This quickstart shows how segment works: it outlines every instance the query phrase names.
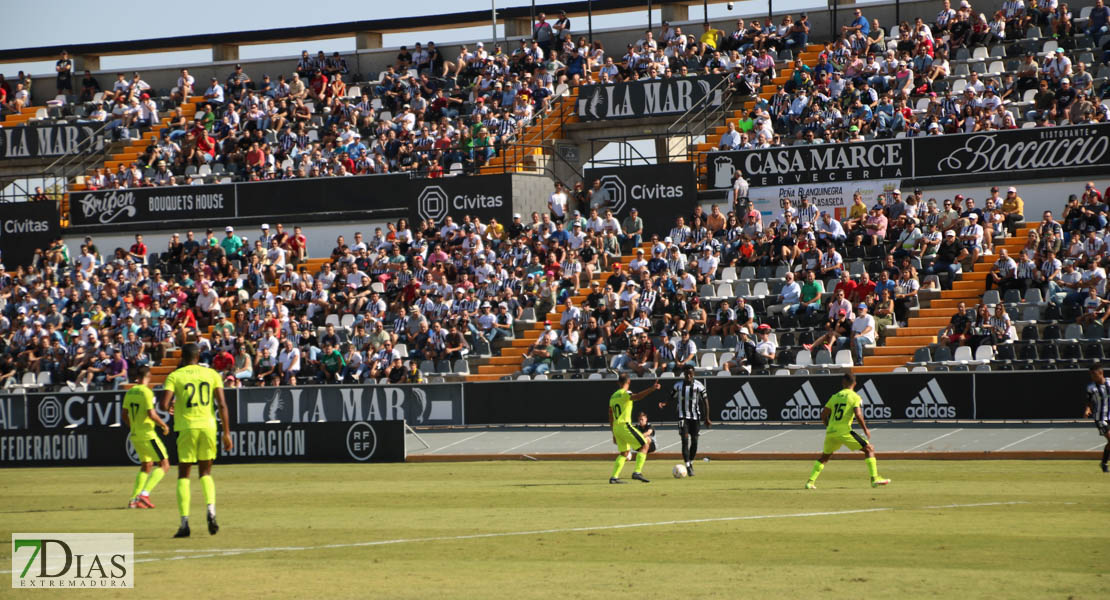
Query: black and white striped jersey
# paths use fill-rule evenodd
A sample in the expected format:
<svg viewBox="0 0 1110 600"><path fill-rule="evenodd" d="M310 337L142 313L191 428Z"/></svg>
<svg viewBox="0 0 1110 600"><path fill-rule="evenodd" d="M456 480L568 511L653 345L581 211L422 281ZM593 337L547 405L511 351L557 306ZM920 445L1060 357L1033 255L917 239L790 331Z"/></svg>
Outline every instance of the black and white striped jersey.
<svg viewBox="0 0 1110 600"><path fill-rule="evenodd" d="M699 381L695 380L692 384L688 384L684 379L675 384L672 391L672 398L676 401L678 419L701 420L701 409L703 400L707 399L705 386Z"/></svg>
<svg viewBox="0 0 1110 600"><path fill-rule="evenodd" d="M1092 409L1092 418L1096 421L1110 421L1110 381L1105 381L1101 384L1090 383L1087 387L1087 400Z"/></svg>

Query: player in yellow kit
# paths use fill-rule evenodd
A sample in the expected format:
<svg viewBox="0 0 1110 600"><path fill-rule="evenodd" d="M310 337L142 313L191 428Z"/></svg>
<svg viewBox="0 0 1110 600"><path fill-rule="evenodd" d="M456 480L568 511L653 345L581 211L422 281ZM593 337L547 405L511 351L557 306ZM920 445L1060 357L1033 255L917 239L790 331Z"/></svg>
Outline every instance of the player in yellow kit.
<svg viewBox="0 0 1110 600"><path fill-rule="evenodd" d="M609 403L609 420L613 435L613 441L618 447L618 452L609 484L622 484L626 482L618 478L626 461L631 458L631 449L637 449L636 466L632 478L645 483L650 482L641 474L652 441L639 432L631 423L633 403L646 398L650 393L661 388L659 382L636 394L629 393L630 375L626 373L619 376L620 388L612 394Z"/></svg>
<svg viewBox="0 0 1110 600"><path fill-rule="evenodd" d="M821 413L822 422L826 425L826 435L822 454L815 463L809 479L805 485L806 489L816 489L815 481L832 455L843 445L853 450L862 450L866 457L865 462L869 471L872 487L884 486L890 483L889 479L881 478L878 474L874 448L869 441L871 435L861 410L862 399L854 391L856 381L853 373L847 371L842 378L842 389L831 397ZM857 419L865 436L861 436L852 430L853 419Z"/></svg>
<svg viewBox="0 0 1110 600"><path fill-rule="evenodd" d="M155 430L156 425L164 435L168 435L170 429L154 409L154 392L149 388L150 376L150 367L142 366L136 370L136 384L127 390L123 402L123 420L130 428L130 440L136 452L141 466L136 478L134 489L128 504L128 508L155 508L149 496L168 470L170 466L166 449Z"/></svg>
<svg viewBox="0 0 1110 600"><path fill-rule="evenodd" d="M174 428L178 435L177 442L179 465L177 497L181 523L175 537L188 537L190 533L189 522L190 485L189 478L192 465L196 462L206 502L209 534L215 535L219 529L215 512L215 487L211 474L212 464L217 455L216 426L216 410L218 410L222 427L223 450L228 451L232 448L228 412L224 396L222 378L215 370L198 365L199 349L195 343L187 343L182 348L182 366L169 375L164 384L165 389L161 402L162 409L167 411L174 400Z"/></svg>

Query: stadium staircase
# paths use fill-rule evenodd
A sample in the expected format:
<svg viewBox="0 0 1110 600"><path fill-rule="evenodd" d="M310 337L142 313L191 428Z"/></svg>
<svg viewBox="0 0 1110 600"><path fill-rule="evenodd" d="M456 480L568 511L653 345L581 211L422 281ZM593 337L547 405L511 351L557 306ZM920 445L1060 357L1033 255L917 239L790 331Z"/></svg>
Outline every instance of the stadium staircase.
<svg viewBox="0 0 1110 600"><path fill-rule="evenodd" d="M915 316L909 316L906 327L889 330L883 345L872 348L872 354L864 357L863 366L854 367L856 373L886 373L912 362L915 353L919 348L926 347L937 342L939 331L947 326L959 302L964 301L970 307L975 307L986 290L986 276L997 257L999 249L1005 248L1012 257L1018 255L1024 246L1029 230L1035 228L1035 224L1019 226L1017 234L994 244L994 254L979 257L979 261L963 273L960 280L953 282L952 289L931 293L934 297L921 300ZM931 294L928 292L919 292L919 296Z"/></svg>
<svg viewBox="0 0 1110 600"><path fill-rule="evenodd" d="M571 89L565 94L556 98L549 109L522 131L515 142L506 146L484 166L480 168L480 174L493 174L507 172L535 172L544 170L545 156L550 155L555 151L550 141L564 137L564 125L578 120L575 110L578 94L577 89Z"/></svg>
<svg viewBox="0 0 1110 600"><path fill-rule="evenodd" d="M986 276L997 257L999 249L1005 248L1011 256L1017 256L1023 249L1029 230L1035 228L1035 224L1019 226L1017 234L994 244L994 254L980 257L972 270L963 272L960 280L953 282L952 289L940 291L938 296L921 301L921 305L907 321L907 327L895 329L893 334L886 337L884 345L874 348L873 354L864 358L864 365L854 370L863 373L890 372L898 366L905 366L913 360L913 356L918 349L936 343L939 331L947 326L959 302L964 301L970 308L978 304L986 289Z"/></svg>

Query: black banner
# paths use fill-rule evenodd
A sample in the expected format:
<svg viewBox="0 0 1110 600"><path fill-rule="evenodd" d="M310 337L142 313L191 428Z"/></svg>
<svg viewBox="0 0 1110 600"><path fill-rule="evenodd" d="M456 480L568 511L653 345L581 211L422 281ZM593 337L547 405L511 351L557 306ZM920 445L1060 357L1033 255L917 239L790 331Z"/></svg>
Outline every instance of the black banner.
<svg viewBox="0 0 1110 600"><path fill-rule="evenodd" d="M121 189L71 193L70 223L75 227L90 226L117 227L121 225L181 221L196 226L209 222L237 218L253 218L295 216L310 213L345 213L389 209L399 210L406 206L404 194L410 179L408 175L387 174L377 175L287 180L264 182Z"/></svg>
<svg viewBox="0 0 1110 600"><path fill-rule="evenodd" d="M406 459L404 421L359 421L351 423L256 424L234 426L232 430L233 448L228 452L221 450L217 462L221 464L272 462L400 462ZM52 432L0 432L0 466L122 466L140 464L125 427L93 426L59 430ZM177 463L176 434L162 437L170 462Z"/></svg>
<svg viewBox="0 0 1110 600"><path fill-rule="evenodd" d="M749 181L750 187L760 187L884 179L911 178L913 166L913 150L909 139L890 139L886 140L840 144L794 145L774 148L712 153L706 154L710 186L716 188L731 188L734 173L739 170Z"/></svg>
<svg viewBox="0 0 1110 600"><path fill-rule="evenodd" d="M1090 382L1088 371L1084 369L1052 372L1035 372L1027 371L976 373L977 418L995 420L1000 419L1015 420L1038 419L1079 419L1083 417L1086 400L1086 387Z"/></svg>
<svg viewBox="0 0 1110 600"><path fill-rule="evenodd" d="M103 134L94 135L95 131L100 127L100 123L93 125L51 125L23 126L5 129L0 129L0 160L47 157L82 152L94 152L102 149L105 142ZM94 139L92 145L88 144L89 139Z"/></svg>
<svg viewBox="0 0 1110 600"><path fill-rule="evenodd" d="M681 114L701 105L720 106L723 102L723 88L717 88L724 75L703 75L694 77L643 80L610 84L583 85L580 90L577 108L579 119L586 121L653 117L657 116Z"/></svg>
<svg viewBox="0 0 1110 600"><path fill-rule="evenodd" d="M988 176L1006 176L1023 179L1062 176L1105 175L1110 169L1110 123L1085 125L993 131L960 135L924 136L913 138L915 161L913 178L916 184L925 185L967 182L968 176L982 180Z"/></svg>
<svg viewBox="0 0 1110 600"><path fill-rule="evenodd" d="M120 225L172 221L195 222L236 216L236 189L234 184L135 188L79 192L71 193L70 223L74 226L107 225L115 227Z"/></svg>
<svg viewBox="0 0 1110 600"><path fill-rule="evenodd" d="M235 416L231 421L236 424L274 422L289 423L314 422L349 422L358 421L405 420L414 425L463 425L462 384L436 384L428 385L318 386L259 388L243 388L237 391Z"/></svg>
<svg viewBox="0 0 1110 600"><path fill-rule="evenodd" d="M795 145L776 148L703 153L709 186L718 189L731 187L733 174L739 170L753 188L868 180L903 179L918 185L963 184L969 176L1020 179L1055 177L1066 171L1069 176L1101 175L1110 170L1110 122L1089 125L992 131L978 133L877 140L844 144Z"/></svg>
<svg viewBox="0 0 1110 600"><path fill-rule="evenodd" d="M36 249L47 249L51 243L60 236L59 216L57 204L51 200L42 202L15 202L2 204L0 210L0 263L4 263L8 270L14 271L17 266L25 266L31 263Z"/></svg>
<svg viewBox="0 0 1110 600"><path fill-rule="evenodd" d="M413 179L408 182L407 193L403 196L407 202L410 223L418 223L429 218L441 224L446 216L450 216L457 224L466 215L479 218L485 224L493 217L503 224L511 223L512 207L512 177L509 173L492 175L427 179Z"/></svg>
<svg viewBox="0 0 1110 600"><path fill-rule="evenodd" d="M587 187L591 187L594 180L600 180L602 185L609 193L615 217L622 222L632 207L637 208L644 225L643 232L668 231L674 226L675 217L682 215L689 215L697 204L697 193L696 176L693 163L686 162L653 165L586 169L584 176Z"/></svg>
<svg viewBox="0 0 1110 600"><path fill-rule="evenodd" d="M376 175L284 180L279 182L236 183L237 217L264 217L290 215L299 215L305 213L350 212L389 209L400 209L406 207L402 197L398 192L411 178L406 174L384 174Z"/></svg>

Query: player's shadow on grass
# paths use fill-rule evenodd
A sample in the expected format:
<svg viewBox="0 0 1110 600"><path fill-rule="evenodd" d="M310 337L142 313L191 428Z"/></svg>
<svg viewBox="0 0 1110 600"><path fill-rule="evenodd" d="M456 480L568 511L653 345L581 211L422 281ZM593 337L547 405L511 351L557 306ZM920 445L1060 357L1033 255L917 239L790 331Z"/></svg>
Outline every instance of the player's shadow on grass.
<svg viewBox="0 0 1110 600"><path fill-rule="evenodd" d="M534 483L512 484L507 484L512 487L520 487L524 488L533 487L564 486L588 486L597 485L597 482L558 482L554 483Z"/></svg>
<svg viewBox="0 0 1110 600"><path fill-rule="evenodd" d="M27 514L38 513L61 512L111 511L122 510L128 510L126 506L117 507L113 506L111 507L87 508L69 507L54 509L36 509L26 510L4 511L0 511L0 514Z"/></svg>

